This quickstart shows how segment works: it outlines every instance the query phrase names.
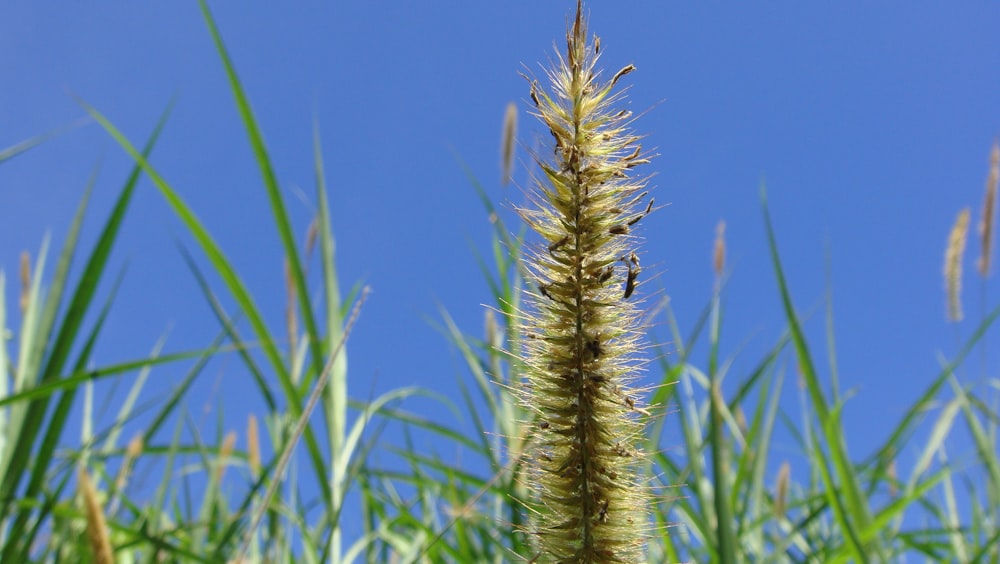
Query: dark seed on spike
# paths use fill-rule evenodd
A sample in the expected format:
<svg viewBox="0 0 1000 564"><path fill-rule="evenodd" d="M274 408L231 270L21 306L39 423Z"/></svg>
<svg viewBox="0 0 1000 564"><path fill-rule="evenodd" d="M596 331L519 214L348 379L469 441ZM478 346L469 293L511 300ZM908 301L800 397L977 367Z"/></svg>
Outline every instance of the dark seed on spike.
<svg viewBox="0 0 1000 564"><path fill-rule="evenodd" d="M550 255L563 246L569 241L570 237L568 235L555 242L549 245L548 248Z"/></svg>

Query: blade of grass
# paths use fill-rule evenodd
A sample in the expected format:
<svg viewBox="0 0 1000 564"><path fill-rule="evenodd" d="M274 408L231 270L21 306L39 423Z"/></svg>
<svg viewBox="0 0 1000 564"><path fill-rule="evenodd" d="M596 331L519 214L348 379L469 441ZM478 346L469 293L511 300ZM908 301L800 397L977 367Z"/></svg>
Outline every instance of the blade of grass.
<svg viewBox="0 0 1000 564"><path fill-rule="evenodd" d="M716 519L715 535L716 561L722 564L736 564L736 549L733 528L733 516L729 501L729 494L727 480L729 473L726 462L728 450L723 433L722 405L723 401L720 378L718 371L718 359L721 324L721 300L718 291L714 295L713 302L708 366L709 376L709 397L710 419L708 440L712 462L713 499Z"/></svg>
<svg viewBox="0 0 1000 564"><path fill-rule="evenodd" d="M27 139L5 149L0 150L0 163L7 161L65 132L85 124L85 120L77 120L67 125L56 128L46 132Z"/></svg>
<svg viewBox="0 0 1000 564"><path fill-rule="evenodd" d="M245 314L258 337L264 352L276 373L280 385L287 398L289 408L295 418L301 414L301 397L277 348L276 341L265 324L258 308L239 276L210 234L190 208L150 164L144 155L140 154L120 131L98 111L84 102L78 101L137 163L150 178L197 241ZM305 427L303 436L316 475L323 476L326 467L312 427ZM325 480L318 480L326 499L330 498L330 484Z"/></svg>
<svg viewBox="0 0 1000 564"><path fill-rule="evenodd" d="M786 319L791 332L800 370L808 390L812 406L820 422L839 483L846 500L845 511L840 524L850 530L856 526L862 529L867 528L871 523L870 511L867 501L861 493L861 488L847 454L842 429L835 415L831 413L823 393L804 334L798 320L785 280L772 224L766 201L766 192L762 184L761 196L764 218L770 252ZM864 549L858 545L856 557L864 560ZM831 493L831 505L839 504L839 496L834 497ZM827 487L833 488L832 476L827 481ZM847 535L850 540L857 537L853 533ZM853 523L847 521L848 515ZM824 451L817 449L817 454Z"/></svg>

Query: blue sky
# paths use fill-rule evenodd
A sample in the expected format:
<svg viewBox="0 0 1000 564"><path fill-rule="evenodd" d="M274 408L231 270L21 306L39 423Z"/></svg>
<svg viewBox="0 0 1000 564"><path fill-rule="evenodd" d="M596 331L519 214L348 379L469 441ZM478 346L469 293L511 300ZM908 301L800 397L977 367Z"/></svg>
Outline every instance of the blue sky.
<svg viewBox="0 0 1000 564"><path fill-rule="evenodd" d="M978 222L991 142L1000 134L998 3L769 3L589 2L591 30L602 37L603 67L610 72L632 62L639 70L628 77L630 110L648 112L635 124L660 155L648 168L657 202L670 205L644 221L645 259L659 276L641 290L670 296L683 329L689 329L712 293L711 251L716 221L726 220L732 276L727 291L723 352L738 355L731 378L742 375L779 336L784 326L765 240L757 190L764 179L793 296L802 310L821 305L827 281L833 289L841 386L857 389L844 414L851 450L858 459L877 443L939 369L939 355L952 353L973 324L946 325L941 269L947 234L960 208L971 206ZM480 335L488 289L473 259L473 249L487 253L491 226L457 159L466 163L498 201L523 202L518 188L500 188L498 147L505 104L515 100L521 110L520 141L529 147L549 139L528 117L523 66L537 72L560 45L573 2L437 2L215 4L211 7L257 114L300 236L311 217L313 177L311 134L314 118L322 129L341 280L345 287L362 280L375 290L349 343L351 396L359 397L414 384L454 397L456 378L466 378L459 356L428 323L443 305L464 330ZM109 5L2 3L0 12L0 148L83 117L74 95L95 106L140 145L166 105L174 97L177 105L151 161L198 213L245 278L272 324L280 327L285 295L279 248L266 198L219 62L195 2ZM142 356L169 329L169 351L205 347L218 330L175 246L192 242L150 182L144 179L112 261L129 270L94 362L104 364ZM90 123L0 166L0 264L11 275L21 249L36 251L46 231L60 241L89 177L100 166L86 237L92 242L131 166L128 157L97 125ZM212 364L191 403L193 410L221 402L233 426L241 430L248 404L241 401L240 364L232 357ZM981 308L979 281L966 277L966 314L974 322ZM823 320L819 314L807 323L817 358L824 359ZM165 390L183 374L181 368L156 370L152 387ZM527 184L527 157L522 149L514 181ZM971 275L979 244L970 240L965 266ZM13 305L17 287L9 283L6 298ZM995 374L995 354L985 368Z"/></svg>

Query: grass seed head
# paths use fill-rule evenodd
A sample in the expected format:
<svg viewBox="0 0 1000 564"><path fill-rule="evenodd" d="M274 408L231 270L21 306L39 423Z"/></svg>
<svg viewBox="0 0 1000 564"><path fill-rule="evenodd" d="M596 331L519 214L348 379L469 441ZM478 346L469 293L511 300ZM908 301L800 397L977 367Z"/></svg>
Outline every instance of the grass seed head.
<svg viewBox="0 0 1000 564"><path fill-rule="evenodd" d="M511 182L513 167L517 129L517 125L518 111L515 103L511 102L506 107L502 130L501 147L501 184L505 186Z"/></svg>
<svg viewBox="0 0 1000 564"><path fill-rule="evenodd" d="M78 472L78 490L83 502L86 521L87 540L90 546L94 562L98 564L114 564L114 557L103 509L96 489L85 469L81 467Z"/></svg>
<svg viewBox="0 0 1000 564"><path fill-rule="evenodd" d="M1000 144L994 140L990 158L990 168L987 179L981 220L978 227L981 243L981 254L977 262L977 270L983 278L987 278L990 272L995 214L998 181L1000 181Z"/></svg>
<svg viewBox="0 0 1000 564"><path fill-rule="evenodd" d="M217 462L215 478L216 483L221 483L225 469L228 464L228 460L234 449L237 437L236 431L230 431L225 437L219 451Z"/></svg>
<svg viewBox="0 0 1000 564"><path fill-rule="evenodd" d="M250 413L247 423L247 448L248 464L252 474L258 476L261 469L261 460L259 438L258 425L256 417Z"/></svg>
<svg viewBox="0 0 1000 564"><path fill-rule="evenodd" d="M944 272L947 301L947 319L952 322L962 321L963 316L961 300L961 288L962 264L969 226L970 210L966 208L960 212L950 233L945 257Z"/></svg>
<svg viewBox="0 0 1000 564"><path fill-rule="evenodd" d="M717 223L716 230L716 236L713 254L713 269L717 277L721 277L724 271L725 266L726 248L725 233L726 223L723 219Z"/></svg>
<svg viewBox="0 0 1000 564"><path fill-rule="evenodd" d="M30 256L27 251L23 251L20 255L20 265L19 274L21 289L19 300L19 307L22 315L26 312L29 302L31 283L31 271Z"/></svg>
<svg viewBox="0 0 1000 564"><path fill-rule="evenodd" d="M775 514L782 518L785 516L787 508L787 496L789 487L791 466L788 461L784 461L780 467L776 481L774 506Z"/></svg>
<svg viewBox="0 0 1000 564"><path fill-rule="evenodd" d="M629 64L604 81L596 65L600 51L598 39L589 40L580 2L567 34L566 49L547 72L549 87L530 77L530 95L536 115L555 140L552 160L535 157L539 168L530 205L517 209L523 220L537 233L542 242L526 254L525 269L538 291L526 299L526 311L520 312L526 372L520 395L524 408L539 415L532 442L536 449L528 481L534 495L527 532L534 541L538 562L642 562L648 526L649 491L639 476L644 409L637 406L638 391L631 387L638 373L641 330L637 306L630 302L641 272L633 227L654 208L646 198L646 179L633 177L633 168L648 162L631 127L631 114L616 107L623 97L614 86L636 68Z"/></svg>

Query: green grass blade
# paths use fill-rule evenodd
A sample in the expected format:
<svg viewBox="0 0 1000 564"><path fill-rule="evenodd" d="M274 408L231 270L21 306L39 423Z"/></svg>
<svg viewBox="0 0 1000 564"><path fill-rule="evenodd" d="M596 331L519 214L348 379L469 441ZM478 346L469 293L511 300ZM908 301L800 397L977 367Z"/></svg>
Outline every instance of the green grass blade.
<svg viewBox="0 0 1000 564"><path fill-rule="evenodd" d="M314 315L311 307L302 264L274 170L264 142L262 133L253 114L251 106L223 42L216 24L205 1L200 0L199 4L219 56L223 63L236 104L261 173L284 251L291 265L290 269L299 302L300 308L313 349L313 369L317 378L323 368L323 351L316 346L320 341Z"/></svg>
<svg viewBox="0 0 1000 564"><path fill-rule="evenodd" d="M225 333L234 344L237 352L253 378L258 390L261 394L268 412L272 413L277 411L277 403L263 373L249 352L251 347L243 341L232 319L225 313L222 305L211 289L205 276L185 247L179 247L182 256L214 314L224 329Z"/></svg>
<svg viewBox="0 0 1000 564"><path fill-rule="evenodd" d="M259 339L264 353L274 369L280 385L288 400L288 406L293 416L298 417L302 411L302 399L284 363L273 338L244 283L207 230L189 207L152 166L144 155L140 154L120 131L95 109L81 101L80 103L131 156L154 183L178 216L195 238L245 314ZM317 475L323 475L325 464L312 427L306 427L303 436L310 458ZM320 486L328 498L330 485L326 480L319 480Z"/></svg>
<svg viewBox="0 0 1000 564"><path fill-rule="evenodd" d="M722 394L720 376L718 368L718 354L720 333L721 313L720 296L716 293L714 300L710 339L709 370L709 404L710 410L709 445L712 462L713 500L717 524L715 539L717 561L723 564L736 564L736 548L733 527L733 517L728 486L729 469L727 464L728 450L723 432L722 404L724 400Z"/></svg>
<svg viewBox="0 0 1000 564"><path fill-rule="evenodd" d="M761 196L767 237L774 270L787 322L790 329L800 370L807 387L812 407L816 412L838 479L838 487L843 491L847 513L854 522L851 526L856 526L863 529L870 525L871 518L867 499L863 496L857 476L849 459L844 441L842 429L836 416L831 413L826 400L803 332L798 320L784 276L773 227L766 203L765 191L762 187ZM828 487L834 485L828 482ZM821 448L815 452L822 452Z"/></svg>

